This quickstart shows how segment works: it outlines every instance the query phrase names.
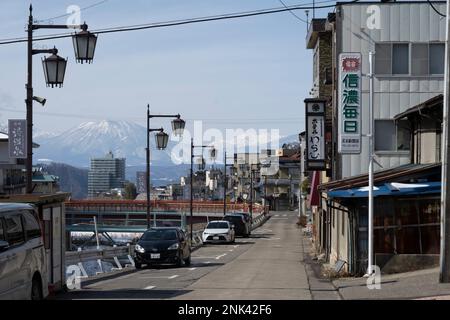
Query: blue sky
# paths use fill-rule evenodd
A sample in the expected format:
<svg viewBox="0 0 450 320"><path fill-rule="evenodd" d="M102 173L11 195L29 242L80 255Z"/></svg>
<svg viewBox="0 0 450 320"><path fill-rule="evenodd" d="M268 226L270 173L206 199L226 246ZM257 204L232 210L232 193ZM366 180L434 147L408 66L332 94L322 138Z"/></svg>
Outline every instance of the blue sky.
<svg viewBox="0 0 450 320"><path fill-rule="evenodd" d="M64 87L60 89L46 88L39 56L34 57L34 94L49 99L45 108L35 103L35 127L43 131L60 131L90 120L127 120L145 124L146 105L150 102L153 113L179 113L191 123L195 120L204 120L204 128L279 128L281 135L295 134L304 128L303 115L303 99L307 97L311 87L312 67L312 52L305 48L306 25L286 12L270 15L132 32L99 35L94 64L90 65L75 64L71 38L36 42L36 45L57 46L61 56L69 58ZM82 17L92 29L180 19L282 6L278 0L135 0L129 1L110 0L82 12ZM0 45L0 122L5 123L8 118L21 118L25 116L26 44ZM2 0L0 6L1 31L0 38L24 37L29 1ZM33 2L35 19L45 19L66 13L66 7L74 4L84 8L100 0L40 0ZM286 0L287 5L308 3L309 0L298 1ZM37 30L36 35L50 34L52 30ZM66 18L59 18L52 23L65 23ZM297 15L306 19L304 11L296 11Z"/></svg>

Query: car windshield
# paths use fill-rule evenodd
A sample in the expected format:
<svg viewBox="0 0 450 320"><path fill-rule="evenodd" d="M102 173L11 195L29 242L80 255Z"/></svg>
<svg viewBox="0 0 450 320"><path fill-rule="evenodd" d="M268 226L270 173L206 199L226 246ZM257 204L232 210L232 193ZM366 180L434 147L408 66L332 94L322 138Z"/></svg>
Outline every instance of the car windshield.
<svg viewBox="0 0 450 320"><path fill-rule="evenodd" d="M207 229L228 229L229 227L228 223L224 222L212 222L207 225Z"/></svg>
<svg viewBox="0 0 450 320"><path fill-rule="evenodd" d="M236 222L242 221L242 216L228 216L224 218L224 220Z"/></svg>
<svg viewBox="0 0 450 320"><path fill-rule="evenodd" d="M161 240L177 240L177 232L174 230L149 230L144 233L141 239L142 240L146 241Z"/></svg>

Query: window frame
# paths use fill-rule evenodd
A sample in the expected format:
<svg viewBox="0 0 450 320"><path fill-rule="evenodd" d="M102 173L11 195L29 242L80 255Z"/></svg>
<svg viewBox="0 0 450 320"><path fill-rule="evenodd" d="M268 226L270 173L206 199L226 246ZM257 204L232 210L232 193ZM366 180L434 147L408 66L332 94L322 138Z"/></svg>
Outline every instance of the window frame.
<svg viewBox="0 0 450 320"><path fill-rule="evenodd" d="M418 78L422 77L433 78L440 78L444 77L445 69L444 65L444 73L440 74L435 73L431 73L430 66L430 49L431 45L444 45L444 52L445 50L445 42L441 41L434 41L424 42L416 41L418 42L398 41L379 41L381 42L376 42L374 46L375 52L377 51L376 49L377 45L390 45L390 73L377 73L376 60L377 60L375 55L375 77L390 77L395 78L410 77L414 77ZM393 74L393 50L394 44L408 44L408 74ZM427 45L427 74L412 74L412 50L414 44L418 44Z"/></svg>
<svg viewBox="0 0 450 320"><path fill-rule="evenodd" d="M10 248L13 248L18 247L24 245L27 241L25 229L24 225L23 220L22 214L19 212L7 212L5 216L5 237L6 241L10 244ZM13 245L10 241L8 234L8 230L6 222L6 218L15 217L13 216L17 216L19 219L21 225L22 231L22 237L23 241L19 243L15 243Z"/></svg>
<svg viewBox="0 0 450 320"><path fill-rule="evenodd" d="M409 148L408 150L404 150L398 149L398 140L399 136L398 134L399 128L398 123L395 119L389 118L382 118L378 119L374 119L374 148L374 152L380 154L388 154L392 153L401 154L409 154L411 151L411 138L410 136L409 144ZM389 121L393 123L395 131L395 149L389 150L377 150L376 147L377 133L376 126L376 122L379 121ZM406 120L400 120L403 121L408 121Z"/></svg>

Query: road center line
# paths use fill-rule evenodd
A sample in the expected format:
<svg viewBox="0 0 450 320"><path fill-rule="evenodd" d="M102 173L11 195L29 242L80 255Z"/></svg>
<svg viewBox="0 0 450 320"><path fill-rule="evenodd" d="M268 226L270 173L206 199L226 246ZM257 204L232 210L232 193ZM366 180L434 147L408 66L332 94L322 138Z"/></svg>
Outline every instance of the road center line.
<svg viewBox="0 0 450 320"><path fill-rule="evenodd" d="M178 277L180 275L173 275L169 277L167 278L169 279L173 279Z"/></svg>
<svg viewBox="0 0 450 320"><path fill-rule="evenodd" d="M215 258L217 260L227 255L225 252L224 254L220 255Z"/></svg>
<svg viewBox="0 0 450 320"><path fill-rule="evenodd" d="M198 269L195 267L191 268L187 269L191 271Z"/></svg>

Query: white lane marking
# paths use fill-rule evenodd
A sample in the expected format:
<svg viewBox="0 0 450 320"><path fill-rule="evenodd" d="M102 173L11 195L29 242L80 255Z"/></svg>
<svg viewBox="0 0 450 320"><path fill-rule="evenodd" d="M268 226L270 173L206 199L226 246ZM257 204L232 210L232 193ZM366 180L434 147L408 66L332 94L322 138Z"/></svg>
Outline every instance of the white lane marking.
<svg viewBox="0 0 450 320"><path fill-rule="evenodd" d="M146 290L150 290L156 287L157 286L148 286L144 288Z"/></svg>
<svg viewBox="0 0 450 320"><path fill-rule="evenodd" d="M145 276L139 277L142 279L173 279L179 276L180 275L173 275L171 276Z"/></svg>
<svg viewBox="0 0 450 320"><path fill-rule="evenodd" d="M277 214L276 213L275 217L279 217L281 215Z"/></svg>
<svg viewBox="0 0 450 320"><path fill-rule="evenodd" d="M195 267L191 268L187 269L191 271L198 269Z"/></svg>
<svg viewBox="0 0 450 320"><path fill-rule="evenodd" d="M210 264L212 262L209 261L207 261L203 263L207 264Z"/></svg>
<svg viewBox="0 0 450 320"><path fill-rule="evenodd" d="M235 251L232 249L227 250L230 252L231 252Z"/></svg>
<svg viewBox="0 0 450 320"><path fill-rule="evenodd" d="M216 257L214 258L217 260L227 255L226 253L223 254Z"/></svg>
<svg viewBox="0 0 450 320"><path fill-rule="evenodd" d="M287 214L284 214L283 217L287 217Z"/></svg>
<svg viewBox="0 0 450 320"><path fill-rule="evenodd" d="M239 245L234 245L234 249L235 248L239 247Z"/></svg>
<svg viewBox="0 0 450 320"><path fill-rule="evenodd" d="M213 259L216 257L214 256L197 256L199 257L195 256L195 258L193 255L193 258L198 259Z"/></svg>

